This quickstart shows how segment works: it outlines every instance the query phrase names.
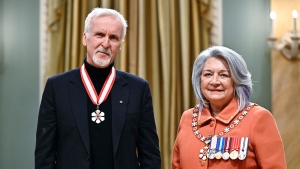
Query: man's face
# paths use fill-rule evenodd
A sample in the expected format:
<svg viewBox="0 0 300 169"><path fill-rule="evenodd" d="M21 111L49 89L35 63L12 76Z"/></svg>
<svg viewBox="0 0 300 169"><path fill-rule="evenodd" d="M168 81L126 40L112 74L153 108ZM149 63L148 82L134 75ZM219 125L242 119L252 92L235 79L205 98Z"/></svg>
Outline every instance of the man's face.
<svg viewBox="0 0 300 169"><path fill-rule="evenodd" d="M112 16L101 16L99 17L95 17L91 19L90 29L89 33L84 33L82 39L83 45L87 47L87 62L95 67L100 68L104 68L110 65L114 60L116 55L120 52L122 40L123 27L120 20Z"/></svg>

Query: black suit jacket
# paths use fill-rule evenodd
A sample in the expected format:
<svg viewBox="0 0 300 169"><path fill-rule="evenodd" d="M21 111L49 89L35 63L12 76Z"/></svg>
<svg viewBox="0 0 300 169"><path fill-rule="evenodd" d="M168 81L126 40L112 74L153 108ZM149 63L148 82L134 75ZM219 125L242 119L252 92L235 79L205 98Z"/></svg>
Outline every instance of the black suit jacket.
<svg viewBox="0 0 300 169"><path fill-rule="evenodd" d="M36 137L35 164L35 169L89 169L90 151L89 129L88 120L92 120L87 111L87 94L80 77L80 70L78 68L52 77L47 80L41 102L39 113ZM142 78L117 70L116 79L111 91L112 111L112 133L114 161L114 169L161 169L161 163L159 146L152 104L152 98L148 82Z"/></svg>

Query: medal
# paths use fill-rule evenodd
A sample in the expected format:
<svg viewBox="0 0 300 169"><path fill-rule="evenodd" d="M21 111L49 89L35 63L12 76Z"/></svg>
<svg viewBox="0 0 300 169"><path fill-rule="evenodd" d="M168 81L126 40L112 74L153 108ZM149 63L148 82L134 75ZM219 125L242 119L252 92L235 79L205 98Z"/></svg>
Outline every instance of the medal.
<svg viewBox="0 0 300 169"><path fill-rule="evenodd" d="M92 117L92 121L96 122L98 124L102 121L106 120L105 119L104 114L105 116L104 112L101 112L98 107L97 105L96 111L91 113Z"/></svg>
<svg viewBox="0 0 300 169"><path fill-rule="evenodd" d="M224 146L226 146L224 151L226 151L222 154L222 158L225 160L228 160L229 158L229 151L231 143L231 137L227 137L226 141L226 145Z"/></svg>
<svg viewBox="0 0 300 169"><path fill-rule="evenodd" d="M208 158L210 159L214 159L215 157L217 142L218 138L216 135L211 138L210 149L208 153Z"/></svg>
<svg viewBox="0 0 300 169"><path fill-rule="evenodd" d="M233 160L237 159L238 155L238 152L235 150L233 150L230 154L230 158Z"/></svg>
<svg viewBox="0 0 300 169"><path fill-rule="evenodd" d="M219 137L218 140L217 148L217 152L215 156L216 159L221 159L222 157L222 156L224 149L225 138L223 137Z"/></svg>
<svg viewBox="0 0 300 169"><path fill-rule="evenodd" d="M105 113L99 110L99 105L105 101L109 94L114 83L116 76L116 71L114 67L112 67L111 71L107 78L106 79L104 84L98 96L95 89L95 88L85 68L85 65L83 64L80 69L81 78L85 88L92 102L96 105L96 109L95 111L91 113L91 120L96 123L98 124L105 120Z"/></svg>
<svg viewBox="0 0 300 169"><path fill-rule="evenodd" d="M220 151L216 153L215 156L216 159L221 159L222 157L222 153Z"/></svg>
<svg viewBox="0 0 300 169"><path fill-rule="evenodd" d="M238 152L239 146L239 142L240 142L239 138L233 138L232 144L231 149L232 147L232 150L230 154L230 158L233 160L237 159L239 154Z"/></svg>
<svg viewBox="0 0 300 169"><path fill-rule="evenodd" d="M248 146L249 138L245 137L247 138L242 137L241 140L240 148L240 152L238 157L240 160L244 160L246 158L248 150Z"/></svg>
<svg viewBox="0 0 300 169"><path fill-rule="evenodd" d="M200 158L204 161L206 161L207 157L208 149L208 147L206 146L200 150L199 158Z"/></svg>
<svg viewBox="0 0 300 169"><path fill-rule="evenodd" d="M200 150L199 158L202 159L201 165L204 166L205 164L205 160L206 162L208 154L209 150L208 145L210 143L210 139L202 138L204 140L203 143L204 141L206 145L205 146L205 147Z"/></svg>

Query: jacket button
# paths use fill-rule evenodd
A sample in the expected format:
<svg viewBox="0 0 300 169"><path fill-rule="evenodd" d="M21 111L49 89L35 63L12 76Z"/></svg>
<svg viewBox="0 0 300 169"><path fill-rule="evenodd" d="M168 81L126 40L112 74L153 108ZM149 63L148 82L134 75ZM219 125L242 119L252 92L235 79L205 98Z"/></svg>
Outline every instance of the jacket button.
<svg viewBox="0 0 300 169"><path fill-rule="evenodd" d="M215 123L213 120L210 124L211 127L213 127Z"/></svg>
<svg viewBox="0 0 300 169"><path fill-rule="evenodd" d="M91 156L87 156L87 161L89 161L90 157Z"/></svg>

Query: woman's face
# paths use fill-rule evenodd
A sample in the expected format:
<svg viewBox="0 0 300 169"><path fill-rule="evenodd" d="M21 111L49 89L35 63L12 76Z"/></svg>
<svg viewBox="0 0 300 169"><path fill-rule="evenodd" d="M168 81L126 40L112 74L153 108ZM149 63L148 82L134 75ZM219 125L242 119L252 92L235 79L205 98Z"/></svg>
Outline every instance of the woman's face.
<svg viewBox="0 0 300 169"><path fill-rule="evenodd" d="M228 64L225 59L217 57L211 57L205 62L203 70L201 76L201 88L202 92L205 97L210 103L211 105L216 107L220 109L222 109L227 106L227 104L231 101L234 96L234 83L232 79Z"/></svg>

